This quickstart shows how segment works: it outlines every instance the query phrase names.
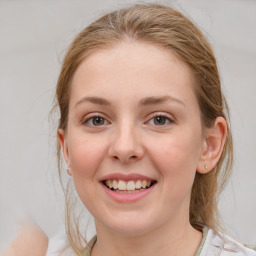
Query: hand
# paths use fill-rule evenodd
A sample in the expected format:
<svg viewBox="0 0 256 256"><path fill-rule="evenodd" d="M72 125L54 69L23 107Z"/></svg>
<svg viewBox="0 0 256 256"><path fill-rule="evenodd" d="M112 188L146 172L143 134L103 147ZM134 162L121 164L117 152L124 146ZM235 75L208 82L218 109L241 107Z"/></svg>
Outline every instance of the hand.
<svg viewBox="0 0 256 256"><path fill-rule="evenodd" d="M30 223L26 223L21 226L17 235L8 248L3 252L1 252L1 255L6 256L45 256L46 254L47 249L48 245L48 239L44 233L37 225Z"/></svg>

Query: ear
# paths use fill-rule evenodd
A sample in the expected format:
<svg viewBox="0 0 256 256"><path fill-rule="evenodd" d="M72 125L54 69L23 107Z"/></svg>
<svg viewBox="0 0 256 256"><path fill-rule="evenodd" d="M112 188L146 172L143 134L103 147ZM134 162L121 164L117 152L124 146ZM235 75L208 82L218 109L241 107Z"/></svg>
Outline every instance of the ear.
<svg viewBox="0 0 256 256"><path fill-rule="evenodd" d="M227 124L226 120L222 117L217 117L214 124L212 128L206 128L204 136L204 138L201 155L200 158L197 168L197 172L204 174L210 172L215 167L219 160L221 156L225 142L227 133Z"/></svg>
<svg viewBox="0 0 256 256"><path fill-rule="evenodd" d="M70 165L69 154L67 142L67 136L64 131L63 129L58 129L57 134L58 140L61 146L61 147L66 164L68 169L67 171L70 176L72 176L72 173L70 169Z"/></svg>

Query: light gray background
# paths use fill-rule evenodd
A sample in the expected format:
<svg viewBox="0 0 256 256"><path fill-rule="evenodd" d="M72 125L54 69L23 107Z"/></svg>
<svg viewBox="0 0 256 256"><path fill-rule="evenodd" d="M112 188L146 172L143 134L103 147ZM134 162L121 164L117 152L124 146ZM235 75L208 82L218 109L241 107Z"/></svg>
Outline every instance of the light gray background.
<svg viewBox="0 0 256 256"><path fill-rule="evenodd" d="M86 25L104 12L115 8L125 6L136 1L106 0L71 0L36 0L32 1L18 0L0 0L0 155L0 240L3 245L13 234L17 226L17 221L26 217L33 219L44 229L48 236L52 236L63 224L63 196L58 182L55 153L55 127L49 124L48 115L53 104L53 96L62 57L65 50L72 38ZM212 44L218 59L225 93L229 101L232 117L232 125L235 147L235 162L234 171L231 182L221 198L220 206L224 221L229 232L244 242L256 244L256 135L256 99L256 0L192 0L181 0L179 1L160 1L180 8L191 17L204 30Z"/></svg>

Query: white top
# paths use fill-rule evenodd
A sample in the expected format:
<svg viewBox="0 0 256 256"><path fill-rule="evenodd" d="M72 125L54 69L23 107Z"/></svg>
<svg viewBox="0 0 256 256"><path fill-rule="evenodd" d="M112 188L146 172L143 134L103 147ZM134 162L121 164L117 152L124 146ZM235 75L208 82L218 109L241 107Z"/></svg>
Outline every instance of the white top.
<svg viewBox="0 0 256 256"><path fill-rule="evenodd" d="M229 237L229 236L213 232L211 229L207 230L207 228L205 233L204 231L204 236L202 240L201 244L196 254L200 256L256 256L256 251L253 250L246 247L240 243ZM59 256L60 250L64 248L66 244L66 240L65 236L55 237L49 240L49 244L48 249L46 256ZM90 247L85 249L84 255L90 255ZM97 241L94 237L91 242Z"/></svg>
<svg viewBox="0 0 256 256"><path fill-rule="evenodd" d="M222 234L218 234L209 229L207 236L201 251L200 256L256 256L256 251L253 250L246 247L240 243L231 238L227 236Z"/></svg>
<svg viewBox="0 0 256 256"><path fill-rule="evenodd" d="M60 253L63 248L67 245L67 238L65 234L66 233L60 233L55 236L49 239L47 252L46 255L47 256L60 256Z"/></svg>

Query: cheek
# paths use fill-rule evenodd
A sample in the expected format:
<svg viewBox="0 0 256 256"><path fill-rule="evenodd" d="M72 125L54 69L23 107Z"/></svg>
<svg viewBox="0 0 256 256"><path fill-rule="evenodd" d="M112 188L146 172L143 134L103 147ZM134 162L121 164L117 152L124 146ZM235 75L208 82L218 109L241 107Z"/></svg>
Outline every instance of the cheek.
<svg viewBox="0 0 256 256"><path fill-rule="evenodd" d="M153 145L151 152L151 158L154 162L157 167L161 177L165 180L168 180L168 184L171 184L170 189L179 189L179 187L186 186L191 187L193 183L194 177L199 159L200 145L200 137L196 138L191 134L188 133L186 136L174 136L170 135L169 137L159 141Z"/></svg>
<svg viewBox="0 0 256 256"><path fill-rule="evenodd" d="M72 174L75 187L78 194L80 198L84 205L89 207L92 203L91 198L94 198L97 192L95 189L95 184L98 183L96 176L101 164L106 154L106 147L104 144L104 140L97 138L93 138L86 136L79 136L79 133L75 133L70 140L69 148L70 166L72 170Z"/></svg>
<svg viewBox="0 0 256 256"><path fill-rule="evenodd" d="M101 139L94 138L96 139L84 138L78 135L70 139L71 143L69 146L70 165L73 172L74 178L79 177L85 176L89 177L94 176L99 164L101 163L106 153L106 147Z"/></svg>

